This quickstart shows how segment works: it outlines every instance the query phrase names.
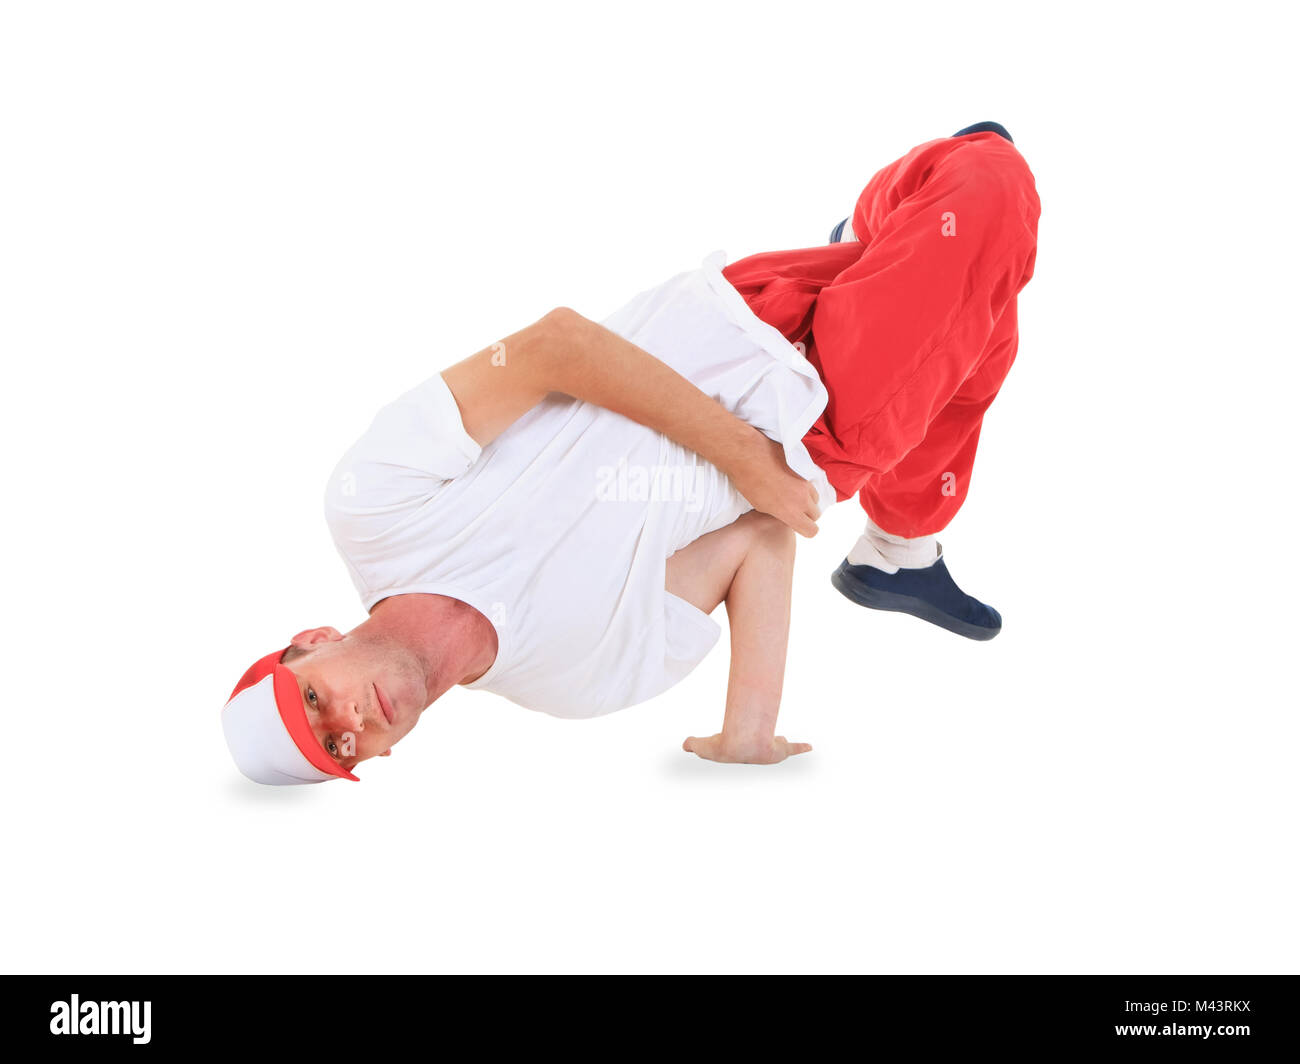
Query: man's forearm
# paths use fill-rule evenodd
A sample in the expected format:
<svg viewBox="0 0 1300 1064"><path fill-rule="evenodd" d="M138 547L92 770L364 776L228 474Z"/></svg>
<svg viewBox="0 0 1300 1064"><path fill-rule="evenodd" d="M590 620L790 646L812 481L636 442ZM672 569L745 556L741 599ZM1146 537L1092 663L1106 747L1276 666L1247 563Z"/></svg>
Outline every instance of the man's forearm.
<svg viewBox="0 0 1300 1064"><path fill-rule="evenodd" d="M656 357L607 328L567 308L559 308L551 342L538 348L536 370L549 388L611 410L658 431L707 460L725 473L732 473L751 452L760 433Z"/></svg>
<svg viewBox="0 0 1300 1064"><path fill-rule="evenodd" d="M794 538L788 529L778 525L764 524L763 531L738 568L725 599L731 639L731 657L722 737L725 747L746 758L771 749L781 697L786 661L791 609Z"/></svg>
<svg viewBox="0 0 1300 1064"><path fill-rule="evenodd" d="M795 540L790 530L771 517L750 513L724 528L705 535L669 558L666 571L666 589L707 613L725 600L731 635L731 661L722 731L710 737L687 737L683 749L711 761L769 764L812 750L808 743L792 743L775 734L784 676L789 631Z"/></svg>

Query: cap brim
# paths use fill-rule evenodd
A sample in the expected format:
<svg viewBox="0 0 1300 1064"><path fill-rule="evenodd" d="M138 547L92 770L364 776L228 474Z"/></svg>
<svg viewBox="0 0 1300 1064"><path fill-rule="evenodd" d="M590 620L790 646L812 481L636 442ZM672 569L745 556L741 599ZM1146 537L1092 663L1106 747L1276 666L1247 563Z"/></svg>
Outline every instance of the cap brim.
<svg viewBox="0 0 1300 1064"><path fill-rule="evenodd" d="M277 663L274 668L274 696L279 715L296 747L313 767L324 773L357 782L358 778L339 763L323 748L311 727L296 676L288 667Z"/></svg>

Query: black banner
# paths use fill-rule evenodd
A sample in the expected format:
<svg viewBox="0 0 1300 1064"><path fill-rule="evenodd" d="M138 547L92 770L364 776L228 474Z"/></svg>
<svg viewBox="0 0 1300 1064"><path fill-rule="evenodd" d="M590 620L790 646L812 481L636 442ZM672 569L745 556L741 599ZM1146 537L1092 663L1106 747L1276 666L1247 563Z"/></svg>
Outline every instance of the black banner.
<svg viewBox="0 0 1300 1064"><path fill-rule="evenodd" d="M10 976L3 999L5 1044L40 1051L159 1053L194 1050L292 1053L418 1044L433 1054L463 1044L496 1054L514 1046L535 1054L542 1046L614 1056L664 1047L678 1053L693 1045L738 1051L786 1048L803 1054L832 1052L829 1037L863 1052L901 1046L916 1050L1010 1049L1051 1054L1062 1051L1233 1057L1294 1055L1298 1044L1298 976L623 976L378 976L285 974L272 976L76 975Z"/></svg>

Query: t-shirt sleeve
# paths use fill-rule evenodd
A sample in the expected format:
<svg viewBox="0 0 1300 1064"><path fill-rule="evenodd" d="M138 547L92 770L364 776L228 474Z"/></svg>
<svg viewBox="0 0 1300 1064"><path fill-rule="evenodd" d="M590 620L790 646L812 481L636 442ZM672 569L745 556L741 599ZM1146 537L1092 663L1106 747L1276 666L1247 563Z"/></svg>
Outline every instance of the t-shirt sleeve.
<svg viewBox="0 0 1300 1064"><path fill-rule="evenodd" d="M417 506L422 505L448 481L461 475L477 461L482 449L465 430L457 404L440 373L435 375L382 408L361 438L343 455L330 478L325 495L325 515L337 542L377 537Z"/></svg>

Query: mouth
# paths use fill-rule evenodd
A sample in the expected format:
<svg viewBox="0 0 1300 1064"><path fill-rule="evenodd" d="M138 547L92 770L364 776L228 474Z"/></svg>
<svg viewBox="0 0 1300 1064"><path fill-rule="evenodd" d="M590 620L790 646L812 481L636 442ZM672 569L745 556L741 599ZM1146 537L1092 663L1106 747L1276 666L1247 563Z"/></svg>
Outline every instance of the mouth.
<svg viewBox="0 0 1300 1064"><path fill-rule="evenodd" d="M376 684L371 684L375 692L378 703L387 721L390 726L395 722L395 715L391 705L382 691Z"/></svg>

